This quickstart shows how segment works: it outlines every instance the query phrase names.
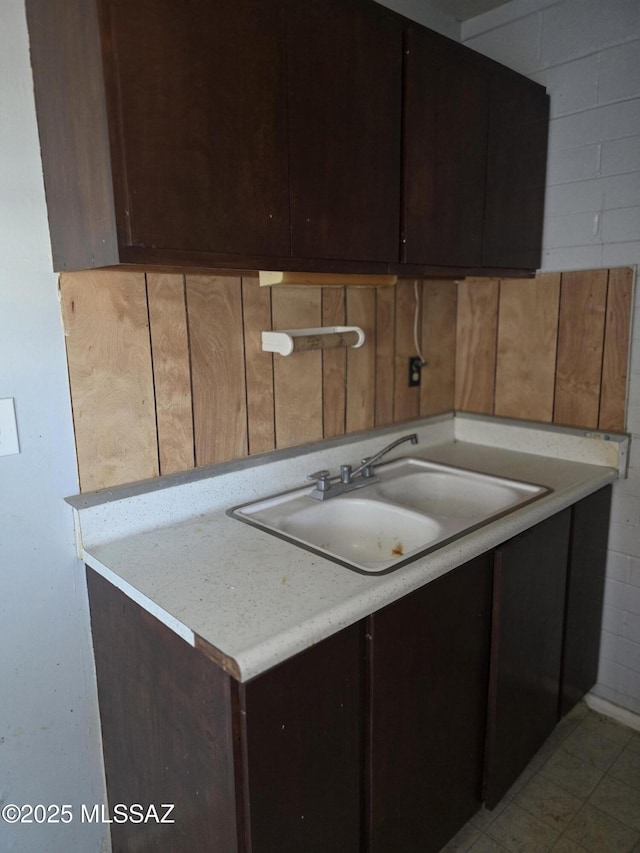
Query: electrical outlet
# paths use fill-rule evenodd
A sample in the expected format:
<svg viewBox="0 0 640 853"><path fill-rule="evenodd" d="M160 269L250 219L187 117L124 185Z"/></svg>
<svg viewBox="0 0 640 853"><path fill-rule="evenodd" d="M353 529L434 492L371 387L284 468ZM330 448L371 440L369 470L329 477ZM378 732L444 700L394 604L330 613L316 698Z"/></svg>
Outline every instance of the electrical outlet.
<svg viewBox="0 0 640 853"><path fill-rule="evenodd" d="M419 357L410 357L409 360L408 383L409 387L418 387L421 383L421 372L423 364Z"/></svg>
<svg viewBox="0 0 640 853"><path fill-rule="evenodd" d="M11 455L20 453L15 413L14 398L5 398L0 400L0 456Z"/></svg>

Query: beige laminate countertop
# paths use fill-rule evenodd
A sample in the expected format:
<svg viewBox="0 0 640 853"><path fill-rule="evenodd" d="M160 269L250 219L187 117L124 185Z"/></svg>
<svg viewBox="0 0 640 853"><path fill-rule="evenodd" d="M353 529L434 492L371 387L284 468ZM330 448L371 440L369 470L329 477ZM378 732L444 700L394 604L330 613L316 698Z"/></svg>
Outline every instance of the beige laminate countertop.
<svg viewBox="0 0 640 853"><path fill-rule="evenodd" d="M523 531L613 481L619 475L611 457L598 452L603 441L594 441L594 463L476 443L456 437L453 419L448 418L361 437L359 441L303 452L298 456L222 472L208 478L122 495L116 490L101 502L84 496L69 500L76 510L83 560L192 644L200 646L243 682ZM357 460L409 431L418 431L421 443L416 447L400 446L394 458L410 455L546 486L553 492L387 575L362 575L227 516L227 508L303 483L303 472ZM545 449L544 441L524 441L525 446ZM580 451L578 457L589 459L589 452ZM458 433L468 432L468 422Z"/></svg>

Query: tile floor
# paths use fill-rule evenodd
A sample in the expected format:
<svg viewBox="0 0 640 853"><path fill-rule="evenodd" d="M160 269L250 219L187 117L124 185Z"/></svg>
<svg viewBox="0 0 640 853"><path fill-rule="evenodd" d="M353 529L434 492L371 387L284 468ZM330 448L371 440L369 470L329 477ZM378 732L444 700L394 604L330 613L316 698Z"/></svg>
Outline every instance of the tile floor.
<svg viewBox="0 0 640 853"><path fill-rule="evenodd" d="M552 850L558 853L579 853L586 850L595 853L640 853L640 733L592 711L582 702L558 725L549 739L494 811L480 810L442 851L448 853L503 853L535 853Z"/></svg>

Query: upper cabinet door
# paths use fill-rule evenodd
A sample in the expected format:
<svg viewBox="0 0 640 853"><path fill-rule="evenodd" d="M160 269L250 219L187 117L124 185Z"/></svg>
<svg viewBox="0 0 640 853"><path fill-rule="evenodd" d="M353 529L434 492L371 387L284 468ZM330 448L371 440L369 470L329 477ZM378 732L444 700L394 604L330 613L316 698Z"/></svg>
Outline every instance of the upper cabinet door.
<svg viewBox="0 0 640 853"><path fill-rule="evenodd" d="M487 178L483 256L483 265L489 267L505 267L536 270L540 265L546 168L549 99L544 88L526 78L496 65L491 83Z"/></svg>
<svg viewBox="0 0 640 853"><path fill-rule="evenodd" d="M479 267L482 262L482 238L485 184L489 81L486 61L472 51L421 27L409 27L406 34L403 164L403 260L409 263Z"/></svg>
<svg viewBox="0 0 640 853"><path fill-rule="evenodd" d="M292 255L301 258L326 258L397 262L399 258L399 212L402 61L402 25L400 19L374 3L356 0L290 0L287 9L289 151Z"/></svg>
<svg viewBox="0 0 640 853"><path fill-rule="evenodd" d="M188 251L287 256L289 252L284 24L279 3L256 0L107 0L103 5L103 38L118 219L120 245Z"/></svg>

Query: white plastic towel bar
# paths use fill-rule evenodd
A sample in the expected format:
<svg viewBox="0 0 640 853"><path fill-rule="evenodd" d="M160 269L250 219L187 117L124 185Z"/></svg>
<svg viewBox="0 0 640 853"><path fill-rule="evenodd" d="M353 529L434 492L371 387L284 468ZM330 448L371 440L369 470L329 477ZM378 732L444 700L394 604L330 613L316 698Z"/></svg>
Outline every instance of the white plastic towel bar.
<svg viewBox="0 0 640 853"><path fill-rule="evenodd" d="M335 326L331 327L310 328L296 330L262 331L262 351L274 352L284 356L290 355L294 352L340 347L351 347L356 348L362 346L365 341L365 335L362 329L356 326Z"/></svg>

